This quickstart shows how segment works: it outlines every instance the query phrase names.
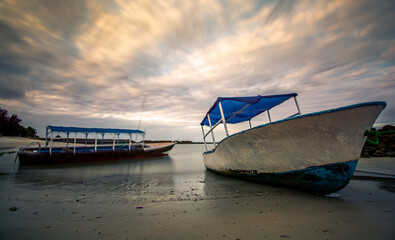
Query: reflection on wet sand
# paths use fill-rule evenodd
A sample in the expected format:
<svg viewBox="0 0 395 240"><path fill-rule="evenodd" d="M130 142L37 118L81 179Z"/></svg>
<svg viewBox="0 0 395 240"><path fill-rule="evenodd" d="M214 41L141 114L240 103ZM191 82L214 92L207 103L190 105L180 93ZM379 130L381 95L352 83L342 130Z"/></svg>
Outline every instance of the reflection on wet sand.
<svg viewBox="0 0 395 240"><path fill-rule="evenodd" d="M173 186L172 178L166 174L173 172L174 166L171 157L167 156L162 157L154 158L115 162L94 164L81 164L70 166L49 166L44 168L30 167L19 168L17 174L14 175L14 183L18 186L24 188L28 187L30 192L38 192L43 190L52 192L51 196L46 196L47 201L51 199L55 202L80 201L87 203L114 202L127 202L145 199L151 201L155 200L159 195L168 195L169 191L164 189Z"/></svg>
<svg viewBox="0 0 395 240"><path fill-rule="evenodd" d="M93 163L66 165L52 165L36 167L32 166L20 166L17 172L16 179L22 179L27 182L36 179L41 179L45 182L47 180L66 183L84 180L91 178L107 176L107 177L116 176L124 176L158 174L162 174L172 172L174 168L172 160L170 156L162 156L162 157L135 159L107 162Z"/></svg>
<svg viewBox="0 0 395 240"><path fill-rule="evenodd" d="M171 156L166 155L165 156L148 158L132 159L126 159L109 161L105 162L89 163L80 163L69 165L62 165L58 164L56 165L34 166L19 166L18 173L26 172L31 171L31 172L36 171L46 170L51 171L65 171L65 174L69 174L75 172L82 172L88 176L95 175L99 175L115 173L126 174L148 174L166 171L172 171L173 168Z"/></svg>

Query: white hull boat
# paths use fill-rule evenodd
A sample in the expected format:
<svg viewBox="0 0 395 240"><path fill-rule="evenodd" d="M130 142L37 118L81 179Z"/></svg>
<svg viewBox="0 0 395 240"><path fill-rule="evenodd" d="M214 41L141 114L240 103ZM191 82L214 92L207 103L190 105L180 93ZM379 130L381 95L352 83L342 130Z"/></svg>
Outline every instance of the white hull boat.
<svg viewBox="0 0 395 240"><path fill-rule="evenodd" d="M386 106L386 102L368 102L309 114L301 115L296 99L297 94L233 98L219 98L207 114L201 124L206 147L206 151L203 155L204 163L207 169L226 175L273 185L285 186L321 194L326 194L340 190L347 185L354 173L363 146L366 139L365 131L370 130L380 113ZM213 134L213 129L223 122L226 131L226 124L242 122L270 109L275 106L290 98L294 98L299 112L294 116L278 121L265 124L236 133L227 137L217 144L213 135L214 149L208 152L206 138L209 134ZM210 129L205 135L203 125L209 125ZM216 125L210 125L214 118Z"/></svg>

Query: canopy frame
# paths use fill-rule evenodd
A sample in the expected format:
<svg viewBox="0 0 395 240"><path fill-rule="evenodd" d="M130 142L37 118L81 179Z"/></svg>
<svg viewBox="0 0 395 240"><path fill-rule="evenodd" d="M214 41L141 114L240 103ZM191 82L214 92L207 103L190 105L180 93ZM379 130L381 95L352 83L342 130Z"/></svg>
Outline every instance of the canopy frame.
<svg viewBox="0 0 395 240"><path fill-rule="evenodd" d="M294 93L289 94L274 95L262 96L258 95L253 97L219 97L207 113L201 123L202 133L206 152L208 151L206 137L211 133L213 142L212 142L214 150L217 146L214 135L214 129L223 122L226 137L229 137L229 133L228 129L227 124L231 123L232 124L248 121L251 129L251 119L265 112L268 114L269 124L273 123L271 117L269 110L283 103L291 98L293 98L297 108L297 113L286 118L289 118L297 115L301 115L300 107L296 98L298 94ZM236 105L241 105L240 109L233 109L233 112L225 112L221 102L228 101L230 106L234 101ZM254 109L254 111L243 111L247 109L252 105L262 106L262 108ZM217 109L217 105L220 113L220 119L218 114L213 118L211 113ZM210 128L206 133L204 130L204 126L208 126ZM232 122L230 120L236 117L240 117L241 118ZM213 125L212 124L213 119L218 121ZM265 105L267 99L269 103Z"/></svg>
<svg viewBox="0 0 395 240"><path fill-rule="evenodd" d="M129 137L129 144L128 149L131 150L131 144L132 135L136 133L136 141L139 134L145 137L145 132L140 130L130 129L123 129L101 128L91 128L73 127L51 126L47 126L46 130L45 147L49 146L48 145L48 136L50 135L49 149L49 153L52 154L52 148L53 138L54 132L65 133L67 138L66 143L66 147L68 147L70 133L74 133L74 144L73 149L74 155L76 150L76 143L77 133L83 133L85 136L85 146L87 145L87 141L89 133L95 133L95 152L97 152L97 138L98 134L102 134L102 143L103 145L104 135L108 133L113 136L113 152L115 149L115 137L117 134L118 142L119 144L119 138L120 134L127 134Z"/></svg>

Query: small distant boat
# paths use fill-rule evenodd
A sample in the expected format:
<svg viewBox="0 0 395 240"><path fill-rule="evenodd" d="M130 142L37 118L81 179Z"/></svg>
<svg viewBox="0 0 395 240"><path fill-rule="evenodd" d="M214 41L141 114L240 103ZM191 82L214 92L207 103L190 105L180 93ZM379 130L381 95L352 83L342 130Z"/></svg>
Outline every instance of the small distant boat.
<svg viewBox="0 0 395 240"><path fill-rule="evenodd" d="M320 194L326 194L338 191L348 184L354 173L363 146L366 139L365 131L370 130L380 113L386 107L386 103L381 101L363 103L302 115L296 97L296 93L276 95L245 97L219 97L207 113L201 123L202 131L206 150L203 154L204 163L207 169L228 176L261 182L261 183L288 187ZM294 99L298 113L278 121L271 122L270 109L292 98ZM241 123L249 120L249 128L229 136L227 124ZM251 119L266 111L268 115L269 123L251 127ZM226 136L221 142L216 142L213 130L222 123L224 127ZM208 150L206 138L211 134L214 149ZM204 126L211 128L205 134Z"/></svg>
<svg viewBox="0 0 395 240"><path fill-rule="evenodd" d="M37 143L38 147L29 147L21 148L18 153L20 166L33 165L66 164L105 161L124 159L138 158L160 156L165 155L174 147L175 143L169 143L158 146L151 146L143 143L132 143L132 136L135 134L144 136L146 133L140 130L126 129L92 128L67 127L57 126L48 126L46 133L46 142L45 147L41 147L39 143ZM53 139L54 132L65 133L67 137L66 146L64 147L52 147ZM101 135L103 140L105 134L113 134L113 144L109 146L98 145L98 135ZM115 136L119 136L121 134L125 134L129 135L129 144L116 144L116 140ZM85 136L85 146L76 146L76 139L77 133L83 133ZM89 134L95 134L95 146L86 146ZM69 137L70 133L74 133L74 142L73 146L69 146ZM48 136L50 133L50 139L48 142Z"/></svg>

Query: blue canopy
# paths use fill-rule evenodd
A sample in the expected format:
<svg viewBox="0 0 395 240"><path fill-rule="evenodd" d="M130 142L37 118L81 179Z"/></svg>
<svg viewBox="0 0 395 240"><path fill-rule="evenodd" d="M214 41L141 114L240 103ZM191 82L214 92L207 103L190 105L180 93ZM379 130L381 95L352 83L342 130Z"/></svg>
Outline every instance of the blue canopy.
<svg viewBox="0 0 395 240"><path fill-rule="evenodd" d="M48 126L47 128L54 132L61 132L68 133L72 132L91 133L112 133L119 134L123 133L132 134L140 134L144 135L145 133L144 131L131 129L121 129L101 128L90 128L72 127L52 126Z"/></svg>
<svg viewBox="0 0 395 240"><path fill-rule="evenodd" d="M239 97L219 97L214 104L207 113L200 125L210 126L208 119L208 114L210 116L211 124L214 125L222 118L219 106L220 101L221 103L226 122L227 123L237 123L250 120L261 113L271 109L272 108L297 95L296 93L289 93L291 94L273 95L265 96Z"/></svg>

